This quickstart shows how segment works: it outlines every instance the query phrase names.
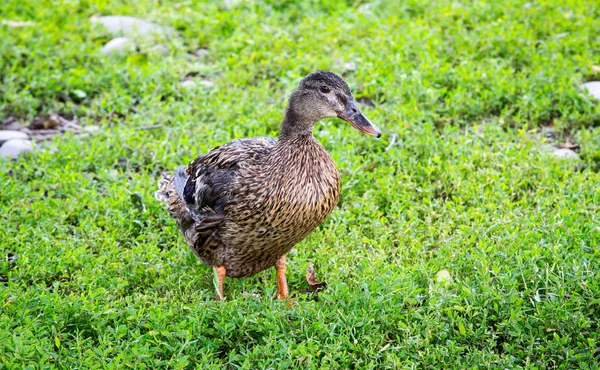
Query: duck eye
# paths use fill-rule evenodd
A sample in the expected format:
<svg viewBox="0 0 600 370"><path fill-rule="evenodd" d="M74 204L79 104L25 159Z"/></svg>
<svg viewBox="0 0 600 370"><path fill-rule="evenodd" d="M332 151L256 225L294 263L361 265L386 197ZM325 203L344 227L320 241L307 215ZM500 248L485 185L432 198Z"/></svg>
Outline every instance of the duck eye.
<svg viewBox="0 0 600 370"><path fill-rule="evenodd" d="M330 92L330 88L327 86L321 86L320 89L321 92L324 93L328 93Z"/></svg>

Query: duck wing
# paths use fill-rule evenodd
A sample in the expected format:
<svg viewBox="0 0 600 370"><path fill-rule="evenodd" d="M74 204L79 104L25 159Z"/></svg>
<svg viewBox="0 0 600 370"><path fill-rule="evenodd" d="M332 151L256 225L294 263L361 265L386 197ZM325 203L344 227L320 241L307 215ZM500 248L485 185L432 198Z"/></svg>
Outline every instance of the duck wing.
<svg viewBox="0 0 600 370"><path fill-rule="evenodd" d="M185 168L180 168L175 171L174 180L176 190L195 222L197 231L206 232L217 229L225 219L225 207L234 191L233 185L240 169L255 161L259 161L270 153L277 140L272 138L255 138L251 139L239 139L213 149L206 154L195 159Z"/></svg>

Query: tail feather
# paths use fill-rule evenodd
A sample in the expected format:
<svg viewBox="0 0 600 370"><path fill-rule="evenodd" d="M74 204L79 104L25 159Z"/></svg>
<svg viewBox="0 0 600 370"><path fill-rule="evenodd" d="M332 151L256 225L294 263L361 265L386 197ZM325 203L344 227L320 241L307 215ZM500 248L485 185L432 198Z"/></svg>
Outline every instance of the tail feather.
<svg viewBox="0 0 600 370"><path fill-rule="evenodd" d="M176 191L181 199L183 200L185 199L184 194L184 189L187 183L189 177L185 172L185 167L180 167L175 170L174 176L174 182Z"/></svg>

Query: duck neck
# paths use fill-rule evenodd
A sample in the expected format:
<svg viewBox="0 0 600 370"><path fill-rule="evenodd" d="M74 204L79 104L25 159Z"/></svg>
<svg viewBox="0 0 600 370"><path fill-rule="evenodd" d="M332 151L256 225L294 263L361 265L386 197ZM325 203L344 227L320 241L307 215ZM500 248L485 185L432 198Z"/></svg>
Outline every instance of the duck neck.
<svg viewBox="0 0 600 370"><path fill-rule="evenodd" d="M313 128L316 122L306 117L300 116L295 112L288 106L280 130L279 139L285 141L289 140L293 140L303 138L312 138L313 134Z"/></svg>

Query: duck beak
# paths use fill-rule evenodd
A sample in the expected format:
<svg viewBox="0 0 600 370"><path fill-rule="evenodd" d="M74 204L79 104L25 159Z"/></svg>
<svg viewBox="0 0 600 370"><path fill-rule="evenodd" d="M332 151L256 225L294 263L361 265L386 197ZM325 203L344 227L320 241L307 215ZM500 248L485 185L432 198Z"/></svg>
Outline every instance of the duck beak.
<svg viewBox="0 0 600 370"><path fill-rule="evenodd" d="M381 131L372 123L365 117L356 104L356 101L350 100L347 105L345 110L342 112L338 112L338 117L350 123L354 128L363 133L379 138L381 135Z"/></svg>

